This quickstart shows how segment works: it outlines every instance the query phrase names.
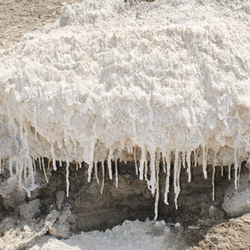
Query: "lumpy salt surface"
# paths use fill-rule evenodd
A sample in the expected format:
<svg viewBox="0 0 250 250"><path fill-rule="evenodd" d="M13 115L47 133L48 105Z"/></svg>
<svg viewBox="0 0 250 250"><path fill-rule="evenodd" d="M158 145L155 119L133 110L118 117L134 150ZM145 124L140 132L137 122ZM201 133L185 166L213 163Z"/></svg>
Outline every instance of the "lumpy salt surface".
<svg viewBox="0 0 250 250"><path fill-rule="evenodd" d="M35 167L39 165L43 170L47 182L44 158L48 158L55 171L62 161L66 163L67 195L70 195L69 170L70 162L82 163L83 161L89 165L89 182L94 170L99 171L95 164L101 161L103 175L107 166L107 173L111 179L115 178L117 187L119 186L117 165L115 174L112 170L112 164L117 164L117 160L126 161L132 158L135 162L135 170L140 179L147 179L149 189L156 198L156 218L159 192L160 165L166 173L165 201L167 205L171 170L173 166L175 201L176 209L180 192L180 168L186 168L190 182L192 167L199 165L203 167L204 177L207 178L207 165L234 167L235 188L238 188L241 162L249 158L250 146L250 39L249 4L235 1L231 5L225 1L218 2L208 1L156 1L152 3L139 3L118 1L88 0L83 2L64 6L60 20L56 23L43 29L25 35L21 42L11 49L0 51L0 143L1 171L9 171L12 181L29 193L37 187L34 181Z"/></svg>

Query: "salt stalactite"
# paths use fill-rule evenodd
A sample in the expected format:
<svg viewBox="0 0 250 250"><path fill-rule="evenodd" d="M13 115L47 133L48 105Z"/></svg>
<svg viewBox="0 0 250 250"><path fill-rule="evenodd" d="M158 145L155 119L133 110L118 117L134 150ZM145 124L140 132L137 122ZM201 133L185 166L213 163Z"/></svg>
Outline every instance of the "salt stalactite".
<svg viewBox="0 0 250 250"><path fill-rule="evenodd" d="M79 167L78 168L79 164L77 161L75 165L76 165L76 171L78 171Z"/></svg>
<svg viewBox="0 0 250 250"><path fill-rule="evenodd" d="M182 164L183 168L186 168L186 152L182 152Z"/></svg>
<svg viewBox="0 0 250 250"><path fill-rule="evenodd" d="M23 157L21 163L23 166L24 164L23 170L24 178L24 182L27 183L27 167L25 159L27 159Z"/></svg>
<svg viewBox="0 0 250 250"><path fill-rule="evenodd" d="M34 168L32 158L27 158L29 173L29 174L31 178L31 185L33 188L34 184Z"/></svg>
<svg viewBox="0 0 250 250"><path fill-rule="evenodd" d="M167 170L166 183L164 196L164 200L165 204L169 205L168 200L169 187L170 183L170 176L171 164L171 160L169 156L170 156L171 152L168 152L167 150L166 157Z"/></svg>
<svg viewBox="0 0 250 250"><path fill-rule="evenodd" d="M36 172L36 168L35 159L33 157L32 160L34 175Z"/></svg>
<svg viewBox="0 0 250 250"><path fill-rule="evenodd" d="M140 161L139 174L140 172L139 179L142 180L143 180L143 175L145 166L146 154L146 149L144 145L141 147L141 157Z"/></svg>
<svg viewBox="0 0 250 250"><path fill-rule="evenodd" d="M54 146L52 142L51 145L51 151L53 166L53 170L56 171L57 170L56 163L56 159L54 151Z"/></svg>
<svg viewBox="0 0 250 250"><path fill-rule="evenodd" d="M69 177L69 162L67 158L66 163L66 196L69 197L69 184L70 186Z"/></svg>
<svg viewBox="0 0 250 250"><path fill-rule="evenodd" d="M156 184L155 168L155 151L152 151L151 149L150 154L150 179L149 184L150 188L148 189L150 189L152 194L155 194Z"/></svg>
<svg viewBox="0 0 250 250"><path fill-rule="evenodd" d="M166 173L166 153L163 149L162 154L163 169L164 173Z"/></svg>
<svg viewBox="0 0 250 250"><path fill-rule="evenodd" d="M94 165L93 164L93 163L89 165L88 172L88 182L91 182L91 177Z"/></svg>
<svg viewBox="0 0 250 250"><path fill-rule="evenodd" d="M215 198L215 167L213 164L212 169L213 167L212 180L212 199L214 202Z"/></svg>
<svg viewBox="0 0 250 250"><path fill-rule="evenodd" d="M117 163L118 159L115 159L115 174L116 184L116 188L118 188L118 165L117 167L118 164Z"/></svg>
<svg viewBox="0 0 250 250"><path fill-rule="evenodd" d="M99 183L98 172L97 163L95 160L94 163L95 175L98 185Z"/></svg>
<svg viewBox="0 0 250 250"><path fill-rule="evenodd" d="M60 167L62 167L62 163L64 162L60 161L60 165L59 163Z"/></svg>
<svg viewBox="0 0 250 250"><path fill-rule="evenodd" d="M0 174L2 174L2 159L0 159Z"/></svg>
<svg viewBox="0 0 250 250"><path fill-rule="evenodd" d="M187 151L187 166L188 178L188 182L191 182L191 158L190 160L191 155L191 151Z"/></svg>
<svg viewBox="0 0 250 250"><path fill-rule="evenodd" d="M41 159L43 159L42 164L43 171L45 178L46 182L49 183L47 176L45 167L44 158Z"/></svg>
<svg viewBox="0 0 250 250"><path fill-rule="evenodd" d="M174 169L174 186L175 196L175 200L174 198L176 210L178 209L178 205L177 202L180 191L180 176L181 164L181 160L179 159L180 155L178 150L176 148L175 152L175 156Z"/></svg>
<svg viewBox="0 0 250 250"><path fill-rule="evenodd" d="M5 163L5 159L3 157L2 162L2 174L4 171Z"/></svg>
<svg viewBox="0 0 250 250"><path fill-rule="evenodd" d="M108 160L107 164L108 162L109 177L111 180L113 179L112 174L112 164L113 150L111 147L109 150Z"/></svg>
<svg viewBox="0 0 250 250"><path fill-rule="evenodd" d="M196 168L197 164L197 149L195 149L194 152L194 165Z"/></svg>
<svg viewBox="0 0 250 250"><path fill-rule="evenodd" d="M155 205L155 215L154 220L156 220L158 216L158 212L159 196L159 179L160 163L160 152L161 151L157 150L156 159L156 190Z"/></svg>
<svg viewBox="0 0 250 250"><path fill-rule="evenodd" d="M146 158L145 167L144 174L144 178L149 184L148 178L147 174L148 176L148 161Z"/></svg>
<svg viewBox="0 0 250 250"><path fill-rule="evenodd" d="M39 164L39 168L41 171L41 160L39 156L38 160Z"/></svg>
<svg viewBox="0 0 250 250"><path fill-rule="evenodd" d="M9 172L11 177L13 174L13 167L12 169L13 165L13 162L12 157L9 157Z"/></svg>
<svg viewBox="0 0 250 250"><path fill-rule="evenodd" d="M221 167L221 176L225 175L224 174L224 169L222 165Z"/></svg>
<svg viewBox="0 0 250 250"><path fill-rule="evenodd" d="M23 166L21 159L19 159L18 162L18 167L17 165L18 171L18 185L20 189L22 185L22 180Z"/></svg>
<svg viewBox="0 0 250 250"><path fill-rule="evenodd" d="M238 149L234 149L234 162L235 176L235 188L237 191L238 187L238 161L237 157Z"/></svg>
<svg viewBox="0 0 250 250"><path fill-rule="evenodd" d="M202 146L203 152L203 170L204 178L207 179L207 160L206 157L207 159L206 154L206 146L204 145Z"/></svg>
<svg viewBox="0 0 250 250"><path fill-rule="evenodd" d="M135 145L133 150L134 152L133 153L135 165L135 170L137 176L138 174L138 168L137 164L136 151L136 147Z"/></svg>
<svg viewBox="0 0 250 250"><path fill-rule="evenodd" d="M228 165L228 180L231 180L231 165Z"/></svg>
<svg viewBox="0 0 250 250"><path fill-rule="evenodd" d="M104 163L102 160L101 164L102 168L102 181L101 194L103 194L104 187L105 173Z"/></svg>

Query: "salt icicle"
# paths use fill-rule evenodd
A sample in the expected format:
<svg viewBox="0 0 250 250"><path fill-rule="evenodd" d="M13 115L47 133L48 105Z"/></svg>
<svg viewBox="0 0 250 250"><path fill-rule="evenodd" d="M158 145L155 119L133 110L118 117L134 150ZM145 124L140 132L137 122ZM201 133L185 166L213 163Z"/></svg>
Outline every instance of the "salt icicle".
<svg viewBox="0 0 250 250"><path fill-rule="evenodd" d="M14 175L13 174L12 164L13 165L12 157L9 157L9 168L10 176Z"/></svg>
<svg viewBox="0 0 250 250"><path fill-rule="evenodd" d="M32 158L28 158L27 161L29 162L28 166L29 164L29 175L31 176L32 186L34 185L34 171Z"/></svg>
<svg viewBox="0 0 250 250"><path fill-rule="evenodd" d="M34 171L35 174L36 172L36 167L35 160L36 159L32 158L33 167Z"/></svg>
<svg viewBox="0 0 250 250"><path fill-rule="evenodd" d="M224 173L224 169L222 165L221 167L221 175L222 177Z"/></svg>
<svg viewBox="0 0 250 250"><path fill-rule="evenodd" d="M179 151L177 150L175 150L175 154L174 171L174 186L175 196L175 200L174 198L176 210L178 209L178 207L177 202L180 191L179 175L181 166L179 159Z"/></svg>
<svg viewBox="0 0 250 250"><path fill-rule="evenodd" d="M69 184L70 186L69 177L69 162L70 161L66 160L66 196L69 197Z"/></svg>
<svg viewBox="0 0 250 250"><path fill-rule="evenodd" d="M116 160L115 161L115 172L116 184L116 188L118 188L118 168L117 163L118 159Z"/></svg>
<svg viewBox="0 0 250 250"><path fill-rule="evenodd" d="M143 180L144 167L145 163L145 157L146 159L145 154L146 152L145 147L144 144L141 148L141 156L140 163L139 172L140 174L139 179L142 180Z"/></svg>
<svg viewBox="0 0 250 250"><path fill-rule="evenodd" d="M166 172L166 154L164 150L162 153L163 170L165 174Z"/></svg>
<svg viewBox="0 0 250 250"><path fill-rule="evenodd" d="M93 164L92 162L89 166L88 171L88 182L91 182L91 176L93 168Z"/></svg>
<svg viewBox="0 0 250 250"><path fill-rule="evenodd" d="M39 168L41 171L41 158L40 157L38 158L39 164Z"/></svg>
<svg viewBox="0 0 250 250"><path fill-rule="evenodd" d="M19 167L18 174L19 182L18 183L20 189L22 185L22 178L23 166L21 158L18 162L19 163Z"/></svg>
<svg viewBox="0 0 250 250"><path fill-rule="evenodd" d="M197 149L195 149L194 152L194 165L196 168L197 164Z"/></svg>
<svg viewBox="0 0 250 250"><path fill-rule="evenodd" d="M25 159L27 158L23 158L22 161L22 163L24 166L23 170L24 174L24 180L26 184L27 181L27 167Z"/></svg>
<svg viewBox="0 0 250 250"><path fill-rule="evenodd" d="M203 170L204 178L207 179L207 168L206 153L206 147L204 144L202 148L203 148Z"/></svg>
<svg viewBox="0 0 250 250"><path fill-rule="evenodd" d="M191 182L191 160L190 159L191 151L187 151L187 164L188 168L187 166L188 178L188 182Z"/></svg>
<svg viewBox="0 0 250 250"><path fill-rule="evenodd" d="M5 160L3 158L2 163L2 174L4 172Z"/></svg>
<svg viewBox="0 0 250 250"><path fill-rule="evenodd" d="M212 182L212 199L214 202L215 198L215 167L213 164L212 168L213 167Z"/></svg>
<svg viewBox="0 0 250 250"><path fill-rule="evenodd" d="M151 149L150 156L150 168L151 174L150 172L151 176L150 175L151 179L150 177L151 192L152 194L156 194L155 193L156 186L155 188L156 183L155 168L155 151L152 151Z"/></svg>
<svg viewBox="0 0 250 250"><path fill-rule="evenodd" d="M108 159L108 163L109 177L111 180L113 179L112 174L112 161L113 153L113 149L110 148L109 151Z"/></svg>
<svg viewBox="0 0 250 250"><path fill-rule="evenodd" d="M134 146L134 157L135 167L136 175L138 175L138 168L137 164L136 151L136 146Z"/></svg>
<svg viewBox="0 0 250 250"><path fill-rule="evenodd" d="M158 212L159 196L159 169L160 165L159 167L160 161L160 153L158 149L157 153L156 164L156 190L155 205L155 215L154 220L156 220L158 216Z"/></svg>
<svg viewBox="0 0 250 250"><path fill-rule="evenodd" d="M228 165L228 180L231 180L231 165Z"/></svg>
<svg viewBox="0 0 250 250"><path fill-rule="evenodd" d="M44 175L45 177L46 182L49 183L46 172L45 168L44 159L43 157L43 159L42 166Z"/></svg>
<svg viewBox="0 0 250 250"><path fill-rule="evenodd" d="M51 151L53 166L53 170L56 171L57 170L55 156L54 150L54 146L55 145L51 144Z"/></svg>
<svg viewBox="0 0 250 250"><path fill-rule="evenodd" d="M95 160L94 162L95 166L94 164L95 171L95 175L97 182L98 183L99 183L98 172L97 166L97 162Z"/></svg>
<svg viewBox="0 0 250 250"><path fill-rule="evenodd" d="M164 196L164 200L165 204L169 205L168 200L169 187L170 179L170 174L171 164L169 155L172 153L170 152L171 153L167 152L166 157L167 170L166 183Z"/></svg>
<svg viewBox="0 0 250 250"><path fill-rule="evenodd" d="M102 181L101 194L103 194L104 186L105 170L103 161L101 162L102 166Z"/></svg>
<svg viewBox="0 0 250 250"><path fill-rule="evenodd" d="M146 158L145 166L144 177L147 182L148 180L148 175L147 177L148 169L148 161Z"/></svg>
<svg viewBox="0 0 250 250"><path fill-rule="evenodd" d="M78 169L79 164L80 163L76 162L76 171L78 171L79 167Z"/></svg>
<svg viewBox="0 0 250 250"><path fill-rule="evenodd" d="M186 168L186 162L185 155L186 157L186 152L182 152L182 162L183 168Z"/></svg>
<svg viewBox="0 0 250 250"><path fill-rule="evenodd" d="M0 174L2 174L2 159L0 159Z"/></svg>
<svg viewBox="0 0 250 250"><path fill-rule="evenodd" d="M235 189L238 189L238 166L237 155L237 151L239 150L235 149L234 150L234 161L235 175Z"/></svg>

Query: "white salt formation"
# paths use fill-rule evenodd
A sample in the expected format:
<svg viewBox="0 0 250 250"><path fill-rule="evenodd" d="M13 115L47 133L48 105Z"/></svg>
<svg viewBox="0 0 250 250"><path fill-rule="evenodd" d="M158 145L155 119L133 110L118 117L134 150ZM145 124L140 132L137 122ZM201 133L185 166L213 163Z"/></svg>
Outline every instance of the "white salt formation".
<svg viewBox="0 0 250 250"><path fill-rule="evenodd" d="M63 7L61 19L57 23L42 30L28 34L12 49L0 51L0 136L1 144L0 155L3 171L7 171L8 162L10 175L19 179L19 187L29 192L37 187L34 182L34 158L43 170L47 182L44 159L48 158L56 171L56 161L66 162L67 180L67 195L69 195L69 163L75 161L89 164L89 182L94 169L97 178L97 171L102 171L103 175L101 193L104 187L104 161L107 161L109 179L114 177L118 186L117 165L112 173L112 161L127 161L129 156L134 156L136 172L141 180L146 179L151 192L156 195L156 218L159 195L160 163L166 173L165 201L168 205L168 198L171 168L172 162L174 176L175 204L178 209L177 199L180 193L180 173L182 167L187 169L189 183L191 179L191 168L199 164L203 166L204 177L207 178L207 166L213 164L213 184L216 166L234 166L235 187L238 188L241 162L250 156L250 25L248 17L249 3L245 5L237 11L229 4L210 1L156 1L152 3L135 4L131 1L125 4L122 0L104 1L87 0L81 3ZM98 169L96 162L101 162L102 169Z"/></svg>

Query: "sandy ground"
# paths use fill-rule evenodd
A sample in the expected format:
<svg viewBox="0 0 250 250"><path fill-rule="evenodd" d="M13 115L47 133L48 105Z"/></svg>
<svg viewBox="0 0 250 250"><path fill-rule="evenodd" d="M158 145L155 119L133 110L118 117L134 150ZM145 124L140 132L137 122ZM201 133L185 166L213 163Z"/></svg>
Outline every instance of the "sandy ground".
<svg viewBox="0 0 250 250"><path fill-rule="evenodd" d="M21 39L24 34L28 32L44 26L50 23L52 23L60 17L61 12L61 8L66 4L71 4L74 2L81 2L82 0L44 0L0 0L0 48L6 48L10 46L13 42L17 42Z"/></svg>

